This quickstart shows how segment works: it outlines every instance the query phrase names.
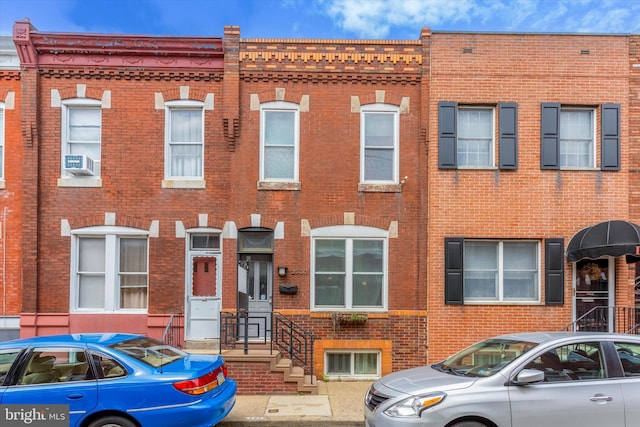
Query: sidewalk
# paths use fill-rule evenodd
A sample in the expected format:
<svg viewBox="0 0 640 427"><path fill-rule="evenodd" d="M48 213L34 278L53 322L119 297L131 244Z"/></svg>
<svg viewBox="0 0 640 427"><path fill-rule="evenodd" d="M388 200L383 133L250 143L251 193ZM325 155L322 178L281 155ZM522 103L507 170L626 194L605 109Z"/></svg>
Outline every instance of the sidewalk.
<svg viewBox="0 0 640 427"><path fill-rule="evenodd" d="M328 382L318 381L318 395L238 395L235 406L230 413L218 426L223 427L239 427L248 426L271 427L304 427L308 426L321 427L364 427L363 404L365 394L372 381L340 381Z"/></svg>

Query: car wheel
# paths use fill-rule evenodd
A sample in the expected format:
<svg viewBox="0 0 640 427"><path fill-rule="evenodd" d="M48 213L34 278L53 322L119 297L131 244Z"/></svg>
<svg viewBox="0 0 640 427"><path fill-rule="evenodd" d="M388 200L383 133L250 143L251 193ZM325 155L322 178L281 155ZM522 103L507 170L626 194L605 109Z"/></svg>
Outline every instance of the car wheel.
<svg viewBox="0 0 640 427"><path fill-rule="evenodd" d="M480 422L474 421L464 421L453 424L451 427L487 427L486 425Z"/></svg>
<svg viewBox="0 0 640 427"><path fill-rule="evenodd" d="M135 423L125 418L117 416L108 416L96 420L90 423L88 427L137 427Z"/></svg>

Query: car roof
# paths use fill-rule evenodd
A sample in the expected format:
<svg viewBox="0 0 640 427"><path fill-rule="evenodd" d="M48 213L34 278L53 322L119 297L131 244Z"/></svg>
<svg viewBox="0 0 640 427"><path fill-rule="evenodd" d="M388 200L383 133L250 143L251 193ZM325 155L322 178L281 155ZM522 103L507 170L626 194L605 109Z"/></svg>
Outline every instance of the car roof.
<svg viewBox="0 0 640 427"><path fill-rule="evenodd" d="M64 344L95 344L107 346L120 342L136 338L141 338L145 335L124 333L80 333L78 334L70 334L48 335L24 338L4 342L0 343L0 346L4 346L17 344L24 345L41 345Z"/></svg>
<svg viewBox="0 0 640 427"><path fill-rule="evenodd" d="M551 332L526 332L507 334L494 337L496 339L509 339L521 341L526 341L541 344L548 342L560 340L576 338L585 339L601 340L606 339L614 339L638 340L640 339L639 335L609 333L605 332L558 332L555 331Z"/></svg>

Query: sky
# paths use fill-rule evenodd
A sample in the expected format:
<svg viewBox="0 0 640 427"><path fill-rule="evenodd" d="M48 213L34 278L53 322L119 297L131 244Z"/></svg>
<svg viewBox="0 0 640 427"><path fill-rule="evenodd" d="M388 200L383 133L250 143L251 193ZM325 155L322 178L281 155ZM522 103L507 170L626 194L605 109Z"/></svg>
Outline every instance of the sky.
<svg viewBox="0 0 640 427"><path fill-rule="evenodd" d="M241 38L306 38L418 40L423 26L435 31L489 32L640 34L640 0L0 0L0 35L10 35L14 22L28 18L37 30L47 32L126 34L166 36L222 37L225 25L239 26Z"/></svg>

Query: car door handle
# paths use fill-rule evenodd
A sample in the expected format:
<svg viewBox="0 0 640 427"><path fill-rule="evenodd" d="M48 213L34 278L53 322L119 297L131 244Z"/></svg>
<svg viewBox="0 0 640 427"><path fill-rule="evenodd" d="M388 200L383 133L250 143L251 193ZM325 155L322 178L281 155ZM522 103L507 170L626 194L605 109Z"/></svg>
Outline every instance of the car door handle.
<svg viewBox="0 0 640 427"><path fill-rule="evenodd" d="M67 395L68 400L69 399L80 399L84 397L82 393L74 393L72 394Z"/></svg>
<svg viewBox="0 0 640 427"><path fill-rule="evenodd" d="M607 396L599 394L594 396L593 396L589 399L593 402L606 402L614 400L612 396Z"/></svg>

